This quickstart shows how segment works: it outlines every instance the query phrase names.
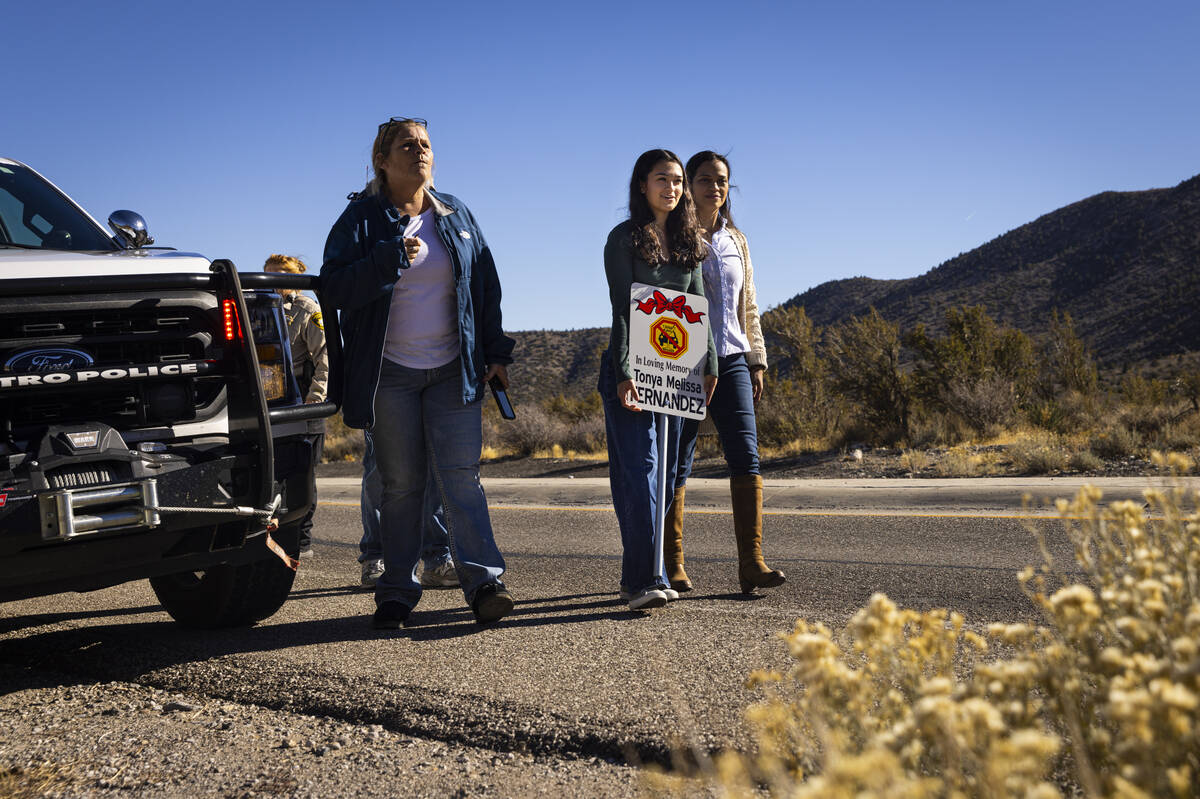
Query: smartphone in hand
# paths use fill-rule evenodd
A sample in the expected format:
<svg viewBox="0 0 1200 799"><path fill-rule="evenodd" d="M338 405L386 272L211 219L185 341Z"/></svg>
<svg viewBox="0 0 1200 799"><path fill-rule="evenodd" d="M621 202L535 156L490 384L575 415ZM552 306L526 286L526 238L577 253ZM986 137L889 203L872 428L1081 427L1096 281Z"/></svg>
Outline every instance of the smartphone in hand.
<svg viewBox="0 0 1200 799"><path fill-rule="evenodd" d="M498 376L493 376L489 381L489 385L492 390L493 395L500 413L503 418L509 420L515 419L515 413L503 385Z"/></svg>
<svg viewBox="0 0 1200 799"><path fill-rule="evenodd" d="M396 226L399 232L394 238L401 256L401 260L400 269L405 270L411 267L411 260L408 256L405 241L405 237L404 232L410 221L410 216L406 214L399 219Z"/></svg>

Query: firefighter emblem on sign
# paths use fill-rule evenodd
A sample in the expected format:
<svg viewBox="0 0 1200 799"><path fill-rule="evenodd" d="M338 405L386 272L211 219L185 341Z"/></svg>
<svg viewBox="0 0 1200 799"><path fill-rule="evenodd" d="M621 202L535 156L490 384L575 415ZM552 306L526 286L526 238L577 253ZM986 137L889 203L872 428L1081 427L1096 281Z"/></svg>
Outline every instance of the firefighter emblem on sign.
<svg viewBox="0 0 1200 799"><path fill-rule="evenodd" d="M688 350L688 334L685 327L675 320L663 315L650 326L650 342L655 351L663 357L675 360Z"/></svg>

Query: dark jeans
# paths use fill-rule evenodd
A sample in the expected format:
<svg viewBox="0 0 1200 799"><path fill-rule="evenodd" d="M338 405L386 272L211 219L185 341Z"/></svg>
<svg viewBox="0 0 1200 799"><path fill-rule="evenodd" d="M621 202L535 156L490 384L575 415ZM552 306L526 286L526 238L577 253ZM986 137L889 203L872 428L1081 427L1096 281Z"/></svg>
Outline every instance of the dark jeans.
<svg viewBox="0 0 1200 799"><path fill-rule="evenodd" d="M708 409L717 430L723 453L733 477L759 473L756 423L750 375L745 352L718 358L719 376L717 386ZM691 471L700 421L686 419L683 423L679 446L679 466L674 484L676 488L684 486Z"/></svg>
<svg viewBox="0 0 1200 799"><path fill-rule="evenodd" d="M380 537L380 509L382 493L382 480L375 463L374 444L369 430L364 430L365 450L362 463L364 472L360 497L360 511L362 520L363 532L360 542L359 562L382 559L383 555ZM424 520L422 558L426 569L432 569L452 559L449 536L445 524L445 518L435 476L431 471L427 482L424 507L422 513Z"/></svg>
<svg viewBox="0 0 1200 799"><path fill-rule="evenodd" d="M616 394L616 378L607 350L602 357L598 387L602 399L605 416L611 492L620 530L623 547L621 585L632 592L653 588L665 588L670 584L665 574L654 574L654 534L657 504L658 470L656 413L632 412L621 406ZM680 424L680 417L668 416L666 454L667 463L666 484L666 502L671 500L670 486L674 483Z"/></svg>
<svg viewBox="0 0 1200 799"><path fill-rule="evenodd" d="M375 423L371 431L376 464L382 483L379 526L385 572L376 585L376 602L397 601L414 608L423 592L414 574L422 552L426 489L431 469L441 498L457 571L468 604L473 601L475 592L484 584L499 583L505 564L494 540L485 494L480 482L479 465L482 445L481 400L463 405L462 372L458 359L435 369L411 369L384 359L374 403Z"/></svg>

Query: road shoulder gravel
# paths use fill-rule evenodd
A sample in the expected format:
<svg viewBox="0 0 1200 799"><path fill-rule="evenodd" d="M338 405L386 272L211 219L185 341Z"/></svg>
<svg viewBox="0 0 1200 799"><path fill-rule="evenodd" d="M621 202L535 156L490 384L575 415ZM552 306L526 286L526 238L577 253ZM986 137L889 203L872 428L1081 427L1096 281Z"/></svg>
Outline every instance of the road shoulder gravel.
<svg viewBox="0 0 1200 799"><path fill-rule="evenodd" d="M637 797L641 780L634 768L594 758L574 760L484 749L396 734L379 725L362 725L216 699L202 694L181 694L125 682L80 684L69 676L0 665L0 731L0 797L206 796L381 797L514 796L561 795Z"/></svg>

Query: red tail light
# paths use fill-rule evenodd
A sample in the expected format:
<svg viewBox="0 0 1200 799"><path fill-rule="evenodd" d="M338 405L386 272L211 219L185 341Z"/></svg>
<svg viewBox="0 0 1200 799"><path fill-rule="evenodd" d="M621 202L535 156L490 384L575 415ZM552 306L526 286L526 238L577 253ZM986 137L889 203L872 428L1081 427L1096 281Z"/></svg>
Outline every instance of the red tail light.
<svg viewBox="0 0 1200 799"><path fill-rule="evenodd" d="M236 302L232 299L225 299L222 303L224 324L225 340L230 341L242 338L242 332L240 319L237 313Z"/></svg>

